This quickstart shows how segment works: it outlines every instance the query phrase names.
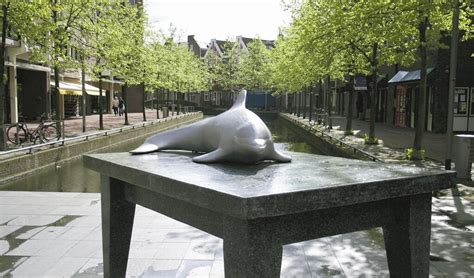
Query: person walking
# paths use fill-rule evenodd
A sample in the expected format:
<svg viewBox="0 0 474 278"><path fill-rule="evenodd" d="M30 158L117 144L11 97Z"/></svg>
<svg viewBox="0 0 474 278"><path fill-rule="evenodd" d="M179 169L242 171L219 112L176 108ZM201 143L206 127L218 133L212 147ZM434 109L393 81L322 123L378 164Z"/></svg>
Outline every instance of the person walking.
<svg viewBox="0 0 474 278"><path fill-rule="evenodd" d="M115 96L112 102L112 106L114 114L114 116L118 116L117 115L119 112L119 101L117 97L118 96Z"/></svg>
<svg viewBox="0 0 474 278"><path fill-rule="evenodd" d="M125 103L124 101L120 96L119 101L119 116L122 116L124 114L125 110Z"/></svg>

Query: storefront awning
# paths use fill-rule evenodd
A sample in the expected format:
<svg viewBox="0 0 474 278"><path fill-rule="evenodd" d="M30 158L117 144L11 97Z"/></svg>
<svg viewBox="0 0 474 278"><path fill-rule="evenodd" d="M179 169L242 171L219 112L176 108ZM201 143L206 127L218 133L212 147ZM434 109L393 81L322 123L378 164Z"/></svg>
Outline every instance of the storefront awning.
<svg viewBox="0 0 474 278"><path fill-rule="evenodd" d="M393 85L404 83L415 82L420 81L420 70L416 70L414 71L398 71L388 82L388 84ZM427 70L427 74L429 74L435 69L433 68L428 68Z"/></svg>
<svg viewBox="0 0 474 278"><path fill-rule="evenodd" d="M82 85L68 82L60 81L59 84L59 90L60 94L67 95L74 95L81 96L82 94ZM89 95L98 96L100 95L99 88L93 86L88 84L85 84L86 93ZM55 82L51 80L50 84L51 86L55 86ZM103 96L105 96L105 93L103 89Z"/></svg>

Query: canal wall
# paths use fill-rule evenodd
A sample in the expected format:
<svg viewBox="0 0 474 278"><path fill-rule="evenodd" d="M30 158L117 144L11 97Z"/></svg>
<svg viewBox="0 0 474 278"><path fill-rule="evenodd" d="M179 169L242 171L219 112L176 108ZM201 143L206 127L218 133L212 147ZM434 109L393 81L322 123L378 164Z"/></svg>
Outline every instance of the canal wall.
<svg viewBox="0 0 474 278"><path fill-rule="evenodd" d="M284 113L280 113L279 117L287 122L289 127L296 133L300 136L304 138L307 143L311 145L325 155L336 156L347 158L359 159L366 160L375 160L369 156L365 154L360 150L353 148L341 143L340 141L333 137L325 133L323 128L313 125L306 124L300 121L296 121L289 115Z"/></svg>
<svg viewBox="0 0 474 278"><path fill-rule="evenodd" d="M75 142L73 141L63 145L52 145L52 147L35 151L33 153L17 155L0 161L0 184L3 184L10 180L32 174L36 171L46 167L57 166L68 160L81 158L83 154L94 152L108 152L120 149L126 146L139 145L149 136L155 133L197 121L203 118L202 112L196 112L164 120L157 121L147 125L125 130L103 136L94 137L84 141Z"/></svg>

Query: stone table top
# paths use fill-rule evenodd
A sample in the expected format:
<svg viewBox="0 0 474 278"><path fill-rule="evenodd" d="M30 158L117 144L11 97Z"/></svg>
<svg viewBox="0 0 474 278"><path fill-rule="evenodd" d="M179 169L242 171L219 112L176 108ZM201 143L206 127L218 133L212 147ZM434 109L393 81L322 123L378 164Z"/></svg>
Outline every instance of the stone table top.
<svg viewBox="0 0 474 278"><path fill-rule="evenodd" d="M454 186L454 172L334 157L292 152L285 152L293 158L291 163L277 163L265 162L255 165L217 164L200 164L192 162L193 153L188 152L158 152L150 154L134 155L123 153L89 154L83 157L85 166L107 176L121 180L173 198L191 203L195 205L241 218L250 219L355 204L424 193Z"/></svg>

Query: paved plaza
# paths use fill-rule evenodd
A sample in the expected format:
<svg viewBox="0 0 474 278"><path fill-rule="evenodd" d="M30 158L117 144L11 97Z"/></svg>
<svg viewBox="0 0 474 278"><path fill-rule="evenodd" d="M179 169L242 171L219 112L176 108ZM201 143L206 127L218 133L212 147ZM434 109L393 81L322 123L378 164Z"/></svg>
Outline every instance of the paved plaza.
<svg viewBox="0 0 474 278"><path fill-rule="evenodd" d="M100 193L65 193L0 191L0 277L102 277L102 262L100 204ZM194 228L142 207L137 208L129 260L127 277L224 277L223 263L222 240ZM288 245L284 247L281 277L389 277L388 270L381 231L374 229ZM474 272L474 222L469 226L458 225L455 218L474 214L474 205L459 198L442 197L433 199L432 236L430 271L431 277L471 277ZM463 211L455 210L461 207Z"/></svg>

